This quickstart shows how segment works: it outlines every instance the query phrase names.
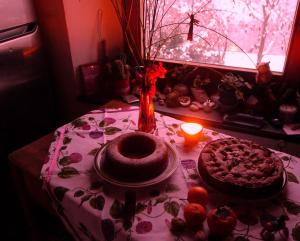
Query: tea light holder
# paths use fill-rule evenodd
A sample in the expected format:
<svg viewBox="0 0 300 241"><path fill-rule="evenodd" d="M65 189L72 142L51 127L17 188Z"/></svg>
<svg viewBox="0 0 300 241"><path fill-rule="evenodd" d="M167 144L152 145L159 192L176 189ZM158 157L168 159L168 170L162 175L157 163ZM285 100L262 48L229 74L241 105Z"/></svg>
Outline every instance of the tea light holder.
<svg viewBox="0 0 300 241"><path fill-rule="evenodd" d="M181 131L182 134L185 140L185 144L188 145L192 145L197 143L200 139L203 133L203 127L201 124L195 123L184 123L180 125Z"/></svg>

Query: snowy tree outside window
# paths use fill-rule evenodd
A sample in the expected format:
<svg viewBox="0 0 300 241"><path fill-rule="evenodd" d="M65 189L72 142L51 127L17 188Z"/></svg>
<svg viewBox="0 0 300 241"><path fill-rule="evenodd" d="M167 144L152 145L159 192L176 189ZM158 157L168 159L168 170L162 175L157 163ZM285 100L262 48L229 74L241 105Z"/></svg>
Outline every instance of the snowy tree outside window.
<svg viewBox="0 0 300 241"><path fill-rule="evenodd" d="M269 60L272 71L283 73L293 30L296 12L299 0L191 0L147 0L151 10L151 2L159 1L159 7L157 13L157 24L152 42L153 44L150 55L155 52L155 59L168 61L197 63L232 68L232 67L252 69L256 69L256 64L263 61L267 63ZM191 25L193 29L192 41L187 40L188 33L191 33ZM193 24L191 24L191 14L194 18Z"/></svg>

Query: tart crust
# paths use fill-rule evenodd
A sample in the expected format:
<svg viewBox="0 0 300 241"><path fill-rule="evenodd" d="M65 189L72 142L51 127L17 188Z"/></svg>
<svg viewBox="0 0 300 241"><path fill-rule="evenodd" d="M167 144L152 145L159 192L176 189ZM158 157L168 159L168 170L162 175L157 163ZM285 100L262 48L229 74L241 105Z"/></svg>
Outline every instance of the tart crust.
<svg viewBox="0 0 300 241"><path fill-rule="evenodd" d="M283 172L284 170L282 161L275 153L264 147L251 141L234 138L226 138L213 141L207 144L203 149L200 154L198 162L198 169L201 176L207 183L220 190L231 193L248 195L261 194L272 192L281 187L283 182Z"/></svg>

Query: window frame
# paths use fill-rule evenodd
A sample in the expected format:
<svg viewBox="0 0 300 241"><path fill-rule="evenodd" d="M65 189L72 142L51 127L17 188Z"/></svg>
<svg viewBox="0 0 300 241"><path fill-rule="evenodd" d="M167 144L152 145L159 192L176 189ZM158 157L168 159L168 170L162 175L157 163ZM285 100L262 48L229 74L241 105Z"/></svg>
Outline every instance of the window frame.
<svg viewBox="0 0 300 241"><path fill-rule="evenodd" d="M276 79L283 79L289 83L292 86L300 89L300 2L297 3L296 11L294 23L294 27L292 31L292 34L287 53L287 55L283 72L272 72ZM255 69L242 68L226 66L207 64L185 61L168 60L162 59L156 59L168 63L181 64L185 64L197 66L202 67L208 67L221 70L228 71L239 72L243 73L247 76L253 76L253 73L257 73ZM129 22L129 26L136 40L136 43L140 43L137 47L141 50L141 43L142 39L141 34L142 34L138 24L136 24L142 12L140 8L141 4L139 4L139 7L135 7L132 9L132 16ZM130 6L131 2L137 0L128 0L129 4L126 6Z"/></svg>

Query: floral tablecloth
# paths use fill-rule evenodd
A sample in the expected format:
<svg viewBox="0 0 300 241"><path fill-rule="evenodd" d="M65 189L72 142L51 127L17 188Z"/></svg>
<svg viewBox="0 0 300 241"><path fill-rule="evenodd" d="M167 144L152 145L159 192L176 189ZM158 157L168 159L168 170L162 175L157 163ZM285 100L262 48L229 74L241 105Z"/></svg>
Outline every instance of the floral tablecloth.
<svg viewBox="0 0 300 241"><path fill-rule="evenodd" d="M187 232L179 236L175 236L169 231L172 217L183 217L183 208L187 203L187 192L189 187L195 185L205 185L197 173L196 164L199 153L206 143L212 140L228 137L224 134L204 129L204 136L196 146L189 148L184 145L184 138L180 135L179 128L181 121L156 113L157 129L154 133L173 145L178 154L180 164L175 173L167 180L154 186L136 190L136 198L135 215L132 223L123 219L125 188L114 186L101 180L94 171L94 156L103 144L124 133L135 131L137 128L138 110L135 106L127 109L100 109L91 112L58 129L55 133L56 139L51 145L49 151L49 156L44 165L41 172L45 188L52 200L55 209L67 228L76 240L97 240L101 241L124 240L193 240L192 232ZM286 222L287 229L275 233L275 240L300 240L300 162L298 158L277 152L281 156L287 171L288 181L286 187L282 193L267 199L247 200L234 196L225 195L208 187L209 197L207 211L220 205L228 205L234 209L238 215L238 224L232 235L225 240L262 240L260 234L266 221L272 221L284 214L289 218ZM203 228L208 233L206 221Z"/></svg>

